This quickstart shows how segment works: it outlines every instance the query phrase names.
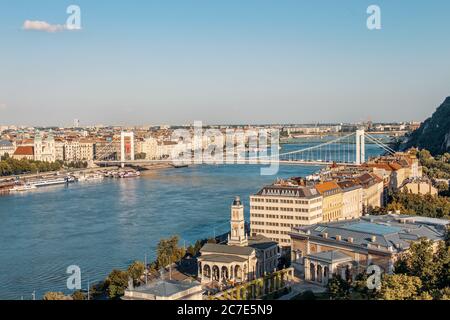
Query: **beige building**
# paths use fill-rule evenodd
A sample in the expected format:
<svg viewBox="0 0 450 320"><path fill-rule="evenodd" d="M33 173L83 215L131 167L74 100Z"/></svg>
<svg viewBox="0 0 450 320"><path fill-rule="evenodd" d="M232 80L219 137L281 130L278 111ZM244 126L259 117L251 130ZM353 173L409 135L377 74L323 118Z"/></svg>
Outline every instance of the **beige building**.
<svg viewBox="0 0 450 320"><path fill-rule="evenodd" d="M285 247L290 246L290 241L289 232L295 227L315 224L322 221L322 197L314 187L296 185L286 181L280 181L273 185L267 186L262 189L256 194L250 197L250 220L251 234L255 236L259 234L278 242L279 246Z"/></svg>
<svg viewBox="0 0 450 320"><path fill-rule="evenodd" d="M334 273L347 280L354 279L359 273L364 272L369 265L374 264L380 267L382 272L391 273L398 256L407 251L412 243L424 237L436 243L445 239L446 229L449 224L448 220L392 214L384 216L364 216L359 219L329 224L320 224L316 226L297 228L289 235L293 238L291 250L293 267L301 274L303 274L306 281L313 282L320 285L326 285Z"/></svg>
<svg viewBox="0 0 450 320"><path fill-rule="evenodd" d="M438 194L438 189L432 185L431 181L423 178L421 179L410 179L406 180L400 188L402 191L405 190L410 193L417 194L425 195L429 194L434 196Z"/></svg>
<svg viewBox="0 0 450 320"><path fill-rule="evenodd" d="M12 156L13 159L20 160L25 159L30 160L34 160L34 147L32 146L18 146Z"/></svg>
<svg viewBox="0 0 450 320"><path fill-rule="evenodd" d="M12 142L8 140L0 140L0 158L6 155L7 154L12 157L15 151L16 147L15 142Z"/></svg>
<svg viewBox="0 0 450 320"><path fill-rule="evenodd" d="M56 160L63 161L64 161L64 141L56 140L55 141L55 154Z"/></svg>
<svg viewBox="0 0 450 320"><path fill-rule="evenodd" d="M314 186L321 195L322 195L323 199L323 203L322 207L323 217L322 221L328 222L329 221L335 221L339 220L343 218L343 193L341 189L337 183L333 181L329 181L327 182L319 183Z"/></svg>
<svg viewBox="0 0 450 320"><path fill-rule="evenodd" d="M86 140L81 140L79 141L72 141L64 143L64 160L69 162L74 161L89 161L94 160L94 143L90 141Z"/></svg>
<svg viewBox="0 0 450 320"><path fill-rule="evenodd" d="M354 180L363 187L363 213L369 213L372 209L383 206L384 192L384 185L383 181L380 177L373 173L365 173Z"/></svg>
<svg viewBox="0 0 450 320"><path fill-rule="evenodd" d="M362 214L363 208L363 189L361 185L357 184L351 180L347 180L345 181L341 181L337 183L341 189L343 193L342 219L346 220L359 218Z"/></svg>
<svg viewBox="0 0 450 320"><path fill-rule="evenodd" d="M158 154L158 140L152 137L149 137L144 139L141 144L141 152L146 154L146 160L157 160L159 155Z"/></svg>

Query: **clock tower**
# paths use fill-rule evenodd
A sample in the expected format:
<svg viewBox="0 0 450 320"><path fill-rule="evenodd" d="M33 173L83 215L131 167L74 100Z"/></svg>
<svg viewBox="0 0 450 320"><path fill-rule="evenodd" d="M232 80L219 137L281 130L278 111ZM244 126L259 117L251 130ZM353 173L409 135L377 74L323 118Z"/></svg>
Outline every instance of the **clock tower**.
<svg viewBox="0 0 450 320"><path fill-rule="evenodd" d="M230 223L231 225L231 232L228 238L228 245L235 246L248 246L248 240L247 236L245 232L245 226L244 207L240 199L240 197L236 197L231 207L231 219Z"/></svg>

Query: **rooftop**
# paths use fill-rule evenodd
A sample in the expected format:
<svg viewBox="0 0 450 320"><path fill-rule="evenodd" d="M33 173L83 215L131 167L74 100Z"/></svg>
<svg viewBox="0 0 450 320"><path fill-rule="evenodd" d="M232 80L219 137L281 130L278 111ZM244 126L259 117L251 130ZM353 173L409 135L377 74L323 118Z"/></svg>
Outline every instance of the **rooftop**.
<svg viewBox="0 0 450 320"><path fill-rule="evenodd" d="M298 236L314 238L320 238L327 242L332 241L344 245L355 245L373 249L388 250L392 252L399 252L409 248L411 241L416 241L423 237L433 241L445 240L446 228L450 221L443 219L436 219L389 214L382 216L366 216L356 220L335 222L333 223L323 223L312 226L308 226L295 228L291 234L292 237Z"/></svg>
<svg viewBox="0 0 450 320"><path fill-rule="evenodd" d="M231 246L227 245L219 244L206 243L202 248L201 250L202 258L205 253L210 253L217 254L215 253L234 255L242 255L247 256L251 255L254 251L254 249L250 247Z"/></svg>
<svg viewBox="0 0 450 320"><path fill-rule="evenodd" d="M0 140L0 147L12 147L14 146L13 143L12 143L8 140Z"/></svg>
<svg viewBox="0 0 450 320"><path fill-rule="evenodd" d="M131 291L143 293L150 294L161 297L169 297L173 295L190 289L200 285L200 283L196 281L186 281L164 280L160 279L146 285L140 286L127 291Z"/></svg>
<svg viewBox="0 0 450 320"><path fill-rule="evenodd" d="M267 186L261 189L256 195L265 196L277 196L286 197L307 198L317 198L321 196L314 187L305 186L289 185L278 185L274 184L274 185Z"/></svg>
<svg viewBox="0 0 450 320"><path fill-rule="evenodd" d="M30 146L20 146L15 150L14 155L20 155L33 156L34 154L34 147Z"/></svg>
<svg viewBox="0 0 450 320"><path fill-rule="evenodd" d="M309 254L308 257L313 259L314 260L319 260L324 261L330 263L341 262L345 262L352 261L351 257L337 250L333 250L335 251L326 251L317 253Z"/></svg>

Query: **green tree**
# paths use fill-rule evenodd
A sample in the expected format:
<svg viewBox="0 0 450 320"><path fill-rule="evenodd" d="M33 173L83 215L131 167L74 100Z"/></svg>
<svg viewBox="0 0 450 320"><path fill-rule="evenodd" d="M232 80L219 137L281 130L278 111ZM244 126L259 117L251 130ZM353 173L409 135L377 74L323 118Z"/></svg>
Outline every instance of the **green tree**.
<svg viewBox="0 0 450 320"><path fill-rule="evenodd" d="M445 241L441 241L438 246L436 254L434 256L434 263L437 283L436 284L437 288L441 289L443 288L450 287L450 248Z"/></svg>
<svg viewBox="0 0 450 320"><path fill-rule="evenodd" d="M108 276L105 281L106 291L110 299L116 299L123 295L125 290L128 286L128 284L129 276L127 272L120 270L113 270Z"/></svg>
<svg viewBox="0 0 450 320"><path fill-rule="evenodd" d="M135 155L135 159L138 160L142 160L146 159L146 153L138 153L136 154Z"/></svg>
<svg viewBox="0 0 450 320"><path fill-rule="evenodd" d="M157 250L157 264L159 268L163 268L173 263L181 260L184 256L186 252L185 252L184 248L180 248L178 245L179 240L178 236L174 236L168 239L163 239L158 243Z"/></svg>
<svg viewBox="0 0 450 320"><path fill-rule="evenodd" d="M414 276L420 279L424 286L425 291L434 289L438 284L440 276L445 274L444 263L448 262L448 250L444 243L440 243L438 253L435 255L433 251L433 243L429 240L422 238L420 241L411 243L410 250L402 256L396 264L395 271L398 274L404 274L410 276Z"/></svg>
<svg viewBox="0 0 450 320"><path fill-rule="evenodd" d="M346 281L339 275L333 275L332 279L329 280L327 286L327 291L333 299L348 299L350 294L350 284Z"/></svg>
<svg viewBox="0 0 450 320"><path fill-rule="evenodd" d="M134 284L138 284L141 277L144 273L145 269L144 263L139 261L134 261L128 268L127 273L128 271L129 278L130 276L133 280Z"/></svg>
<svg viewBox="0 0 450 320"><path fill-rule="evenodd" d="M87 298L85 294L80 290L75 291L72 295L72 299L75 300L86 300Z"/></svg>
<svg viewBox="0 0 450 320"><path fill-rule="evenodd" d="M72 297L64 295L62 292L48 292L43 296L43 300L73 300Z"/></svg>
<svg viewBox="0 0 450 320"><path fill-rule="evenodd" d="M385 300L412 300L417 298L420 294L420 290L422 286L422 282L419 277L404 275L406 274L396 274L392 275L384 275L382 280L381 289L378 295L380 299Z"/></svg>

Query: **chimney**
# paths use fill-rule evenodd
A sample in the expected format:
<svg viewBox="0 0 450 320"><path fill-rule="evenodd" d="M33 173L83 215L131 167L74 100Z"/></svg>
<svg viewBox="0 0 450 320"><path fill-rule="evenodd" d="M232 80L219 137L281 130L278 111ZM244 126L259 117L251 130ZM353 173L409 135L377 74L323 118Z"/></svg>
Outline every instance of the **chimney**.
<svg viewBox="0 0 450 320"><path fill-rule="evenodd" d="M377 237L376 236L372 236L371 238L371 242L376 242Z"/></svg>
<svg viewBox="0 0 450 320"><path fill-rule="evenodd" d="M341 235L336 235L336 239L337 241L341 241Z"/></svg>
<svg viewBox="0 0 450 320"><path fill-rule="evenodd" d="M324 233L322 234L323 238L327 239L328 237L328 233Z"/></svg>
<svg viewBox="0 0 450 320"><path fill-rule="evenodd" d="M349 237L348 240L349 243L353 243L354 239L351 237Z"/></svg>

